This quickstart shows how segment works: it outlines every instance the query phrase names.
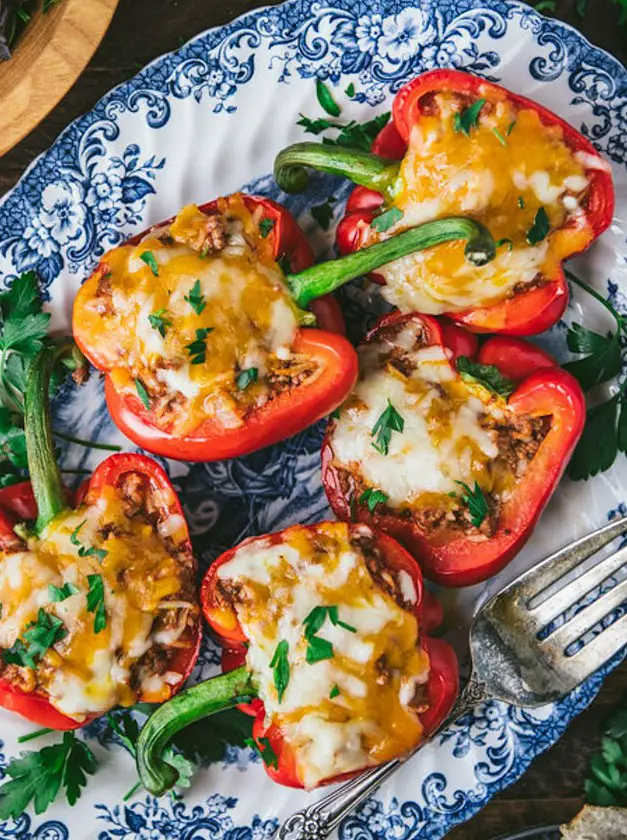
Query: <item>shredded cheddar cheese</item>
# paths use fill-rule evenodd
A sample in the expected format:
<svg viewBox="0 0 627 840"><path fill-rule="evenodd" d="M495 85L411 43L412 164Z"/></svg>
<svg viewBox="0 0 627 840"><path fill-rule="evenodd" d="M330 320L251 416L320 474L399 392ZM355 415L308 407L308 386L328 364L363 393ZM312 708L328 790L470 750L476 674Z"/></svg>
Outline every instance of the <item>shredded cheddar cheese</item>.
<svg viewBox="0 0 627 840"><path fill-rule="evenodd" d="M454 118L473 101L454 93L439 92L433 96L428 108L412 130L409 147L401 167L396 205L404 215L384 236L388 237L407 227L449 215L468 215L486 224L495 240L508 240L498 248L496 259L481 268L473 266L464 258L464 242L449 243L400 259L380 270L387 284L381 292L386 299L403 310L439 314L496 303L535 281L538 275L550 275L557 265L574 251L584 248L594 235L582 210L589 185L586 169L606 166L599 156L592 162L572 152L564 142L561 128L544 126L535 110L519 109L507 99L495 100L493 92L480 110L477 123L467 134L455 128ZM542 207L549 219L549 234L536 243L526 239Z"/></svg>
<svg viewBox="0 0 627 840"><path fill-rule="evenodd" d="M172 686L180 682L182 674L152 667L145 655L162 645L176 647L186 628L187 618L197 607L176 599L182 589L184 570L163 541L167 535L175 547L186 535L181 517L173 517L156 527L141 516L128 517L114 489L96 503L59 514L38 537L29 538L23 551L0 554L0 650L9 650L27 633L41 610L62 622L63 635L36 663L36 669L9 666L3 677L13 669L13 677L44 694L57 710L79 722L92 713L101 714L118 705L132 706L138 699L157 703L169 698ZM98 629L94 612L88 609L90 581L102 579L104 627ZM155 620L166 611L176 611L177 621L161 623ZM53 598L54 589L68 587L62 600Z"/></svg>
<svg viewBox="0 0 627 840"><path fill-rule="evenodd" d="M419 643L420 628L411 607L417 599L414 583L405 571L400 583L406 603L401 605L377 584L368 568L362 545L352 541L346 523L322 523L313 531L298 526L283 533L280 543L267 539L240 548L229 562L219 568L219 582L231 596L240 625L250 642L247 663L257 680L268 720L279 725L294 756L300 777L307 788L334 776L406 754L420 742L423 732L414 698L429 676L429 659ZM316 607L336 608L340 623L334 624L328 617L315 635L332 645L332 656L310 664L307 660L307 618ZM271 664L279 642L287 643L290 677L280 701ZM370 529L361 526L364 539L371 539Z"/></svg>

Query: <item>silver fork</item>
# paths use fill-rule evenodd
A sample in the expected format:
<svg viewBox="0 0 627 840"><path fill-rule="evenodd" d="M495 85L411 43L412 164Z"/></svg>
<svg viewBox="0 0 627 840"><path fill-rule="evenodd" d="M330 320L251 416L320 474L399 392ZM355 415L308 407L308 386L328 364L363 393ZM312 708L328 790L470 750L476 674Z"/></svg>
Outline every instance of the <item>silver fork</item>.
<svg viewBox="0 0 627 840"><path fill-rule="evenodd" d="M471 676L449 716L430 739L487 700L501 700L516 706L536 707L556 700L575 689L627 644L627 613L574 651L571 647L627 599L627 577L599 597L577 608L578 603L627 564L627 546L590 564L584 564L609 543L627 531L627 516L609 524L561 549L519 577L483 605L474 618L470 630ZM378 766L337 788L315 803L293 814L279 831L279 840L325 840L343 819L405 763L406 758ZM560 623L552 624L560 616L564 617Z"/></svg>

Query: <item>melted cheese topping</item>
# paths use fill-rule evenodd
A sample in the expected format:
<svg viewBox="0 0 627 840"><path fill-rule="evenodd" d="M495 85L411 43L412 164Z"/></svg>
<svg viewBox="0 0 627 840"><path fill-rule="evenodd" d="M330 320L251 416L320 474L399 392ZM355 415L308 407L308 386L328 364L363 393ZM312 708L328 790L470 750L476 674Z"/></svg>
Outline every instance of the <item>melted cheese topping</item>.
<svg viewBox="0 0 627 840"><path fill-rule="evenodd" d="M351 543L346 523L322 523L313 531L296 527L283 533L279 544L267 539L244 546L218 571L221 582L236 585L235 605L239 621L250 643L247 662L258 682L268 721L279 725L290 750L294 752L299 776L308 788L334 776L403 755L419 744L423 728L411 704L417 686L428 681L429 665L427 654L419 648L419 627L414 613L396 603L372 578L361 550ZM305 620L315 607L337 606L339 620L353 627L355 632L334 625L328 618L316 635L332 644L334 657L310 664L306 660ZM280 641L287 641L290 677L281 703L278 699L271 662ZM408 604L416 602L416 590L408 574L401 585ZM340 690L337 696L329 697L335 685ZM370 537L370 530L363 527L363 534Z"/></svg>
<svg viewBox="0 0 627 840"><path fill-rule="evenodd" d="M140 698L152 703L169 699L172 685L180 682L181 675L174 672L156 673L138 660L158 644L176 644L186 628L187 608L195 609L194 605L172 600L181 589L181 570L178 561L166 549L159 532L142 517L129 518L123 513L121 500L113 492L96 503L58 516L48 525L39 538L30 538L24 551L0 555L0 649L10 649L37 618L40 608L62 621L67 635L49 649L37 664L36 687L48 695L50 703L62 713L78 721L91 714L101 714L118 705L131 706ZM103 630L95 633L95 613L88 610L89 575L102 575L107 622ZM167 631L167 640L159 638L154 619L162 611L177 608L182 609L180 624ZM176 543L186 536L181 518L174 516L160 526ZM61 587L70 583L79 591L62 601L52 602L49 586ZM81 548L97 547L107 552L101 562L95 555L79 555ZM20 668L21 677L34 688L31 669ZM72 533L82 524L75 538L78 544L71 542Z"/></svg>
<svg viewBox="0 0 627 840"><path fill-rule="evenodd" d="M154 232L137 245L124 245L111 251L102 259L108 270L105 286L112 304L103 309L95 278L89 281L88 294L78 295L84 318L89 317L90 341L96 352L107 358L116 389L137 395L135 380L140 380L149 395L151 409L160 425L181 434L194 430L207 418L214 418L227 427L238 427L249 405L263 403L270 395L268 376L276 366L290 360L298 325L298 312L284 286L284 275L275 261L269 239L260 237L261 208L252 216L241 199L233 197L223 204L224 215L209 217L192 204L181 211L170 227ZM218 247L209 254L202 248L203 232L212 223L225 225L225 231L220 229ZM257 379L242 390L236 383L239 372L256 367ZM156 262L158 275L142 257L147 251ZM155 313L162 318L163 329L150 322Z"/></svg>
<svg viewBox="0 0 627 840"><path fill-rule="evenodd" d="M494 468L494 461L499 456L498 433L494 428L485 428L486 417L502 423L510 412L504 400L491 396L482 386L465 384L451 367L449 352L439 345L406 352L414 368L408 377L389 364L381 368L378 359L383 348L379 345L367 345L360 350L362 377L335 424L331 440L335 461L359 473L367 485L382 490L387 496L389 506L420 508L438 502L448 508L458 504L448 493L460 493L459 480L473 487L476 480L484 491L502 494L513 485L514 477L508 470ZM392 433L387 454L382 454L374 448L373 429L389 402L404 419L404 431ZM416 340L408 329L408 336L400 335L397 339L399 346Z"/></svg>
<svg viewBox="0 0 627 840"><path fill-rule="evenodd" d="M572 152L564 142L561 128L543 126L535 110L517 109L510 101L488 101L480 112L478 126L470 129L470 137L454 130L454 115L472 103L452 93L437 93L429 114L423 114L412 131L409 147L402 164L396 205L403 211L403 218L383 235L387 237L419 223L454 214L470 215L486 224L496 240L507 239L514 243L511 251L507 244L499 246L495 260L479 269L464 259L464 242L448 243L404 258L379 270L388 284L381 290L384 297L403 311L443 314L496 303L534 281L539 274L549 275L558 263L574 251L584 248L593 237L581 205L589 185L585 170L593 168L590 161ZM546 210L550 223L550 234L538 244L528 244L527 235L541 206ZM594 168L606 168L604 161L596 156Z"/></svg>

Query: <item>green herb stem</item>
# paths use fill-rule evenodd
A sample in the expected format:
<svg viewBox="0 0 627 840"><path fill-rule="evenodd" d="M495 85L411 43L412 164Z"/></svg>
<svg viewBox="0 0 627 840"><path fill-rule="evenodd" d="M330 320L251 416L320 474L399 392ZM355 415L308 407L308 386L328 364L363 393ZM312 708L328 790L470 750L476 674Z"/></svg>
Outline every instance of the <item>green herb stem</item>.
<svg viewBox="0 0 627 840"><path fill-rule="evenodd" d="M57 731L49 728L43 728L35 731L22 736L17 739L18 744L22 744L31 741L43 736Z"/></svg>
<svg viewBox="0 0 627 840"><path fill-rule="evenodd" d="M619 313L611 303L596 290L569 270L565 269L566 278L584 290L602 304L607 311L614 317L620 329L625 329L627 322L623 316Z"/></svg>
<svg viewBox="0 0 627 840"><path fill-rule="evenodd" d="M66 500L59 467L55 458L55 449L50 417L49 393L51 376L57 362L76 353L78 349L70 338L57 345L44 348L34 359L29 369L26 384L24 407L24 420L28 466L38 511L35 529L38 533L60 512L66 507Z"/></svg>
<svg viewBox="0 0 627 840"><path fill-rule="evenodd" d="M248 701L258 695L249 670L244 666L191 687L159 707L144 725L137 743L137 767L142 784L152 795L159 796L175 786L179 777L178 771L163 759L163 753L172 737L190 724L224 710Z"/></svg>
<svg viewBox="0 0 627 840"><path fill-rule="evenodd" d="M115 445L86 440L72 436L66 434L52 428L52 434L56 437L67 442L93 449L114 452L120 452L123 447Z"/></svg>
<svg viewBox="0 0 627 840"><path fill-rule="evenodd" d="M283 190L289 193L299 193L307 188L309 181L308 168L322 171L347 178L355 183L384 194L387 198L392 198L400 169L400 163L356 148L325 145L313 142L303 142L288 147L280 152L275 161L274 172L276 181Z"/></svg>
<svg viewBox="0 0 627 840"><path fill-rule="evenodd" d="M493 259L496 252L495 243L487 228L475 220L463 217L450 217L424 223L419 226L405 230L397 235L338 259L321 263L296 274L286 274L286 280L296 304L305 309L311 301L335 290L351 280L412 253L454 240L467 240L465 251L466 258L476 266L484 265Z"/></svg>

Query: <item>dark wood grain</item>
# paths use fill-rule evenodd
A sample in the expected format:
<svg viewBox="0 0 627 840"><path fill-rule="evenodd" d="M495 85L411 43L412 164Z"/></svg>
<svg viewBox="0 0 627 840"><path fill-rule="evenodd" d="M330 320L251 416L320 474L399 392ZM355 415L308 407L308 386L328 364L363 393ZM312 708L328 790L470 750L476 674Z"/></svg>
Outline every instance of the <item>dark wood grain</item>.
<svg viewBox="0 0 627 840"><path fill-rule="evenodd" d="M108 34L83 75L59 106L20 144L0 161L0 195L12 186L35 156L46 150L60 132L69 122L90 109L110 88L131 76L142 66L162 53L175 49L182 43L204 29L222 24L261 5L256 0L122 0ZM485 840L520 828L570 819L582 804L583 783L590 754L598 747L600 725L610 709L627 697L627 665L610 676L592 706L574 721L558 744L536 759L526 774L514 785L495 797L489 805L471 821L450 833L451 840ZM608 50L624 61L627 57L627 33L618 28L618 10L607 0L589 0L589 10L584 21L575 12L575 0L557 2L557 15L580 28L591 41ZM272 5L272 0L267 0L262 5Z"/></svg>

